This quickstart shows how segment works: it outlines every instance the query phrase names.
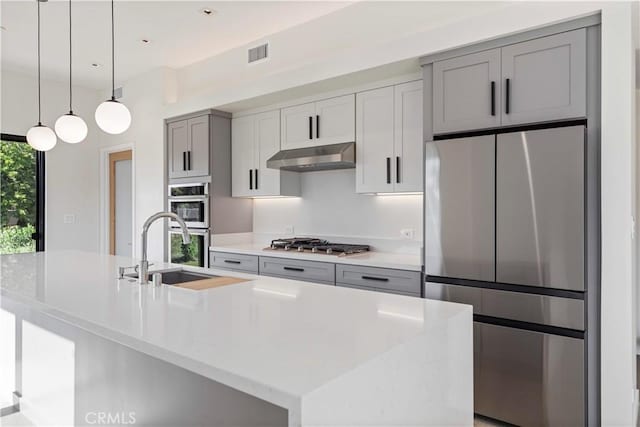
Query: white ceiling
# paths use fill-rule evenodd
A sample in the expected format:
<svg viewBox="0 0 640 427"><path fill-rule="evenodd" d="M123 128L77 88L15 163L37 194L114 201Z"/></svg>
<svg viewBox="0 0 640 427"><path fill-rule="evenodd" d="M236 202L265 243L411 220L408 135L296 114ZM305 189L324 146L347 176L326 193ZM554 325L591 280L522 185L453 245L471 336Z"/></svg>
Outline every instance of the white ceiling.
<svg viewBox="0 0 640 427"><path fill-rule="evenodd" d="M126 1L116 0L115 5L116 39L116 84L155 68L163 66L179 68L330 13L352 3L343 1ZM97 88L110 87L110 2L99 0L76 0L72 3L73 17L73 69L75 84ZM0 8L0 23L6 29L0 30L2 67L36 74L36 51L37 6L34 0L2 1ZM68 75L68 1L53 0L41 4L42 44L42 79L66 79ZM206 7L216 12L208 16L201 12ZM141 39L151 40L148 44L141 43ZM91 63L99 63L100 67L93 67Z"/></svg>

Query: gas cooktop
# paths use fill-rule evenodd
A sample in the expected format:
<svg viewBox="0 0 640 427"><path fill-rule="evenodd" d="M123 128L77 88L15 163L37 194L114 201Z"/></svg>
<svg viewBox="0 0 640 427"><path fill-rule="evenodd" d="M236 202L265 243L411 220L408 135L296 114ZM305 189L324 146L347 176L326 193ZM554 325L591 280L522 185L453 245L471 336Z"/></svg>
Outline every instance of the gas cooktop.
<svg viewBox="0 0 640 427"><path fill-rule="evenodd" d="M314 238L303 238L296 237L292 238L286 238L273 240L270 246L265 250L279 250L290 251L305 252L343 256L366 252L370 249L368 245L333 243L326 240Z"/></svg>

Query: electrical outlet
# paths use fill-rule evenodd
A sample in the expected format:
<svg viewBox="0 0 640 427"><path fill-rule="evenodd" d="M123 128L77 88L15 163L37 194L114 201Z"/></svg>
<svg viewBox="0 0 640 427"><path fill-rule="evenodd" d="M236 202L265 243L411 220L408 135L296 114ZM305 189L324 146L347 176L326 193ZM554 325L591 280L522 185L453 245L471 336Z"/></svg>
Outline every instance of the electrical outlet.
<svg viewBox="0 0 640 427"><path fill-rule="evenodd" d="M63 223L66 224L74 224L75 222L75 215L73 214L64 214L63 217Z"/></svg>
<svg viewBox="0 0 640 427"><path fill-rule="evenodd" d="M287 225L289 226L285 226L285 234L289 235L293 235L294 233L294 226L292 225Z"/></svg>
<svg viewBox="0 0 640 427"><path fill-rule="evenodd" d="M403 237L407 239L413 239L414 237L414 229L401 229L400 232Z"/></svg>

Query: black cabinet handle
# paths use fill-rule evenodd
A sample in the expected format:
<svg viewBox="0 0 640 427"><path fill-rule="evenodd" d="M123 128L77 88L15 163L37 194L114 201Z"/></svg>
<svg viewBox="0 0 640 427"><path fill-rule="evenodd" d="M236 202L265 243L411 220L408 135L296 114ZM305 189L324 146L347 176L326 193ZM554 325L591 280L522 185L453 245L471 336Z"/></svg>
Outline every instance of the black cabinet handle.
<svg viewBox="0 0 640 427"><path fill-rule="evenodd" d="M316 138L320 138L320 116L318 115L316 115Z"/></svg>
<svg viewBox="0 0 640 427"><path fill-rule="evenodd" d="M396 156L396 183L400 183L400 157L398 156Z"/></svg>
<svg viewBox="0 0 640 427"><path fill-rule="evenodd" d="M506 85L505 90L506 94L506 98L505 113L508 114L510 113L510 80L508 77L506 80Z"/></svg>
<svg viewBox="0 0 640 427"><path fill-rule="evenodd" d="M391 182L390 169L390 164L391 160L390 157L387 157L386 160L386 168L387 168L386 172L387 176L386 175L387 184L390 184Z"/></svg>
<svg viewBox="0 0 640 427"><path fill-rule="evenodd" d="M191 161L191 151L187 151L187 166L188 170L192 170Z"/></svg>
<svg viewBox="0 0 640 427"><path fill-rule="evenodd" d="M495 116L495 100L496 102L495 95L495 81L491 81L491 115L494 116Z"/></svg>
<svg viewBox="0 0 640 427"><path fill-rule="evenodd" d="M364 275L360 277L364 280L376 281L383 282L388 282L389 280L388 278L371 276L364 276Z"/></svg>
<svg viewBox="0 0 640 427"><path fill-rule="evenodd" d="M241 264L241 262L240 261L232 260L225 259L224 262L230 264Z"/></svg>
<svg viewBox="0 0 640 427"><path fill-rule="evenodd" d="M255 169L254 177L255 181L255 189L257 190L259 188L258 181L258 169Z"/></svg>
<svg viewBox="0 0 640 427"><path fill-rule="evenodd" d="M288 271L303 272L305 271L304 268L291 267L285 266L284 265L283 269Z"/></svg>
<svg viewBox="0 0 640 427"><path fill-rule="evenodd" d="M253 190L253 171L251 168L249 171L249 175L250 181L249 186L250 190Z"/></svg>
<svg viewBox="0 0 640 427"><path fill-rule="evenodd" d="M186 153L187 152L183 151L183 171L187 170L186 167Z"/></svg>
<svg viewBox="0 0 640 427"><path fill-rule="evenodd" d="M309 121L309 139L313 139L313 120L312 116L310 116L308 117Z"/></svg>

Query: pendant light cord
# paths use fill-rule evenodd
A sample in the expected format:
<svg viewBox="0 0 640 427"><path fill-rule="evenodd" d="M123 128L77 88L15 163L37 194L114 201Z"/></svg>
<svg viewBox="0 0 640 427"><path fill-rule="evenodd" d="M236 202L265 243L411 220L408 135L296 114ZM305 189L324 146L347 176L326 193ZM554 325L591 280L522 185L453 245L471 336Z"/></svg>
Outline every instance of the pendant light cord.
<svg viewBox="0 0 640 427"><path fill-rule="evenodd" d="M72 9L71 0L69 0L69 114L73 114L72 107Z"/></svg>
<svg viewBox="0 0 640 427"><path fill-rule="evenodd" d="M112 52L112 100L116 101L115 100L115 63L114 46L115 42L114 31L114 0L111 0L111 24Z"/></svg>
<svg viewBox="0 0 640 427"><path fill-rule="evenodd" d="M37 33L37 50L38 72L38 126L41 126L41 86L40 79L41 81L40 72L40 67L41 69L40 60L40 0L37 0L37 26L38 24Z"/></svg>

